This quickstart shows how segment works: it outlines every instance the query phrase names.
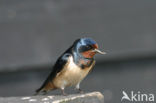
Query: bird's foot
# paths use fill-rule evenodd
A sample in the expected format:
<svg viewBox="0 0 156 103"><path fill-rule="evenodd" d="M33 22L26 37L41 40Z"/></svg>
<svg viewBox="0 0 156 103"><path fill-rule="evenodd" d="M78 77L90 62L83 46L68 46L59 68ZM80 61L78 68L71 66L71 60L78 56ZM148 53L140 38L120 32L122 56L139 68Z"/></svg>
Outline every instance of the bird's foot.
<svg viewBox="0 0 156 103"><path fill-rule="evenodd" d="M78 91L79 93L83 94L85 92L79 88Z"/></svg>
<svg viewBox="0 0 156 103"><path fill-rule="evenodd" d="M42 94L42 95L46 95L47 93L47 91L43 91Z"/></svg>
<svg viewBox="0 0 156 103"><path fill-rule="evenodd" d="M60 90L62 91L62 95L65 96L69 95L66 93L65 93L64 89Z"/></svg>
<svg viewBox="0 0 156 103"><path fill-rule="evenodd" d="M61 93L64 95L62 96L67 96L69 94L65 93Z"/></svg>

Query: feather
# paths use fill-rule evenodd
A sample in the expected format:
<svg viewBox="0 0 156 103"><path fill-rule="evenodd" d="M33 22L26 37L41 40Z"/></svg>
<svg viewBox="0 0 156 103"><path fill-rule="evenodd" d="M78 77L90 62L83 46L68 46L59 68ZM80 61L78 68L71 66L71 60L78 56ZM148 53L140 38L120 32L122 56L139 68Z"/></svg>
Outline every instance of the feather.
<svg viewBox="0 0 156 103"><path fill-rule="evenodd" d="M66 64L69 57L70 55L71 57L71 47L59 57L54 66L52 71L45 81L40 88L36 90L36 94L37 94L41 91L45 91L43 90L46 85L54 79L59 72L63 69L65 64Z"/></svg>

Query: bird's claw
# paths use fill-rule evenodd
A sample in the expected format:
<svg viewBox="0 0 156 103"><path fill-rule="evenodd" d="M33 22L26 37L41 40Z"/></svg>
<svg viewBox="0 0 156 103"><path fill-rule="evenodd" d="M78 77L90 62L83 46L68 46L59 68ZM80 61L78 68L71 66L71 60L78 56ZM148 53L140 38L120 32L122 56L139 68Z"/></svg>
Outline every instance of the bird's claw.
<svg viewBox="0 0 156 103"><path fill-rule="evenodd" d="M65 90L60 90L62 91L62 95L65 96L69 95L63 91Z"/></svg>
<svg viewBox="0 0 156 103"><path fill-rule="evenodd" d="M79 89L78 88L79 93L83 94L85 92L83 90Z"/></svg>

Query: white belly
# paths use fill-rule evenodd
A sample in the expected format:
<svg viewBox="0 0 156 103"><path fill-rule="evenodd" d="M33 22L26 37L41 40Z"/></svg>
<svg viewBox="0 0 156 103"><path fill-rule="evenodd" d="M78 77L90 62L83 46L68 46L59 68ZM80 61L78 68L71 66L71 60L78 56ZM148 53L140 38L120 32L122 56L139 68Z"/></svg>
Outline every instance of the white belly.
<svg viewBox="0 0 156 103"><path fill-rule="evenodd" d="M72 55L70 58L69 56L69 61L71 62L66 63L68 64L64 66L66 67L59 73L57 75L53 82L56 87L59 88L64 88L68 86L74 86L81 82L86 76L90 70L93 66L93 65L88 68L82 69L76 65L73 61Z"/></svg>

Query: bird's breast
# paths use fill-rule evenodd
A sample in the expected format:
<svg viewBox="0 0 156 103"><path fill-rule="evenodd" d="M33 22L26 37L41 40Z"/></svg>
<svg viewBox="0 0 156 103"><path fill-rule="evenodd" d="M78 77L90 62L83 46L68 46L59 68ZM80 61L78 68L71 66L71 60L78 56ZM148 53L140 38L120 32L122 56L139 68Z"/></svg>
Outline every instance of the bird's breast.
<svg viewBox="0 0 156 103"><path fill-rule="evenodd" d="M70 56L68 61L66 65L65 65L63 70L59 73L57 75L55 79L54 80L54 84L56 84L58 86L70 86L75 85L81 82L86 76L95 63L95 61L91 66L84 68L86 69L82 69L74 63L73 58L74 57Z"/></svg>

